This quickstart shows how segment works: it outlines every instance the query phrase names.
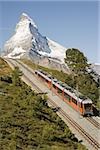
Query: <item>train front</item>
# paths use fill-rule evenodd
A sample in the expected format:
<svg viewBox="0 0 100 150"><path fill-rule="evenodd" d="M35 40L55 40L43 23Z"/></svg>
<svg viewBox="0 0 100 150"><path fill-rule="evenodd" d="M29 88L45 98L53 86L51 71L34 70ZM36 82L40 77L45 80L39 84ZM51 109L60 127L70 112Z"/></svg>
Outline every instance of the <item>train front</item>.
<svg viewBox="0 0 100 150"><path fill-rule="evenodd" d="M91 99L86 99L82 101L83 107L83 116L93 116L93 111L92 104L93 104Z"/></svg>

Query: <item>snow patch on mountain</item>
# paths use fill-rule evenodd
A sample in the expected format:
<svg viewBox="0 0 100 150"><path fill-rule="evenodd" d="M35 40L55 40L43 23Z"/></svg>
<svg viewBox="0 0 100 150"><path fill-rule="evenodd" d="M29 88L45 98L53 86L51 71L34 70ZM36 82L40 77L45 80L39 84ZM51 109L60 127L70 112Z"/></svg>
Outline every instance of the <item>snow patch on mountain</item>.
<svg viewBox="0 0 100 150"><path fill-rule="evenodd" d="M100 63L94 63L96 64L92 64L92 68L100 77Z"/></svg>
<svg viewBox="0 0 100 150"><path fill-rule="evenodd" d="M51 48L49 49L53 49L52 50L50 54L50 56L58 59L63 63L64 63L65 53L66 55L65 51L66 53L66 48L57 43L53 41L48 38L47 37L49 47Z"/></svg>
<svg viewBox="0 0 100 150"><path fill-rule="evenodd" d="M8 58L19 59L23 56L26 51L23 49L21 48L23 47L15 47L13 51L7 55Z"/></svg>

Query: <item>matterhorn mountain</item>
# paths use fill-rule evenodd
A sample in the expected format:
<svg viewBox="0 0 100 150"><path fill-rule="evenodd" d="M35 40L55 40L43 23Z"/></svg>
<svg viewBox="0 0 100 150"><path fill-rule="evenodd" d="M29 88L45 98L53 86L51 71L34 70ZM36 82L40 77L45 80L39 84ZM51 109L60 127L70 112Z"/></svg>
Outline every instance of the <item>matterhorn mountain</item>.
<svg viewBox="0 0 100 150"><path fill-rule="evenodd" d="M57 69L64 70L68 69L67 65L64 62L66 48L65 48L57 43L44 36L43 36L40 34L37 26L33 21L26 13L22 13L22 14L18 23L17 23L14 35L5 43L4 47L5 55L6 55L5 57L16 59L25 58L30 58L34 61L35 61L39 64L43 65L44 66L53 67Z"/></svg>

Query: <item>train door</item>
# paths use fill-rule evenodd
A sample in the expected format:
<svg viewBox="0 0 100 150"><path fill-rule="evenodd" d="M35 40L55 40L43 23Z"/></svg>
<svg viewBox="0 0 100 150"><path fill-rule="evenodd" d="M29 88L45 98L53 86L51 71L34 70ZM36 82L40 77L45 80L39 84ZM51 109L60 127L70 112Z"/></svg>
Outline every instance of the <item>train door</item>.
<svg viewBox="0 0 100 150"><path fill-rule="evenodd" d="M77 102L77 100L72 97L71 101L71 105L74 109L78 111Z"/></svg>
<svg viewBox="0 0 100 150"><path fill-rule="evenodd" d="M64 101L68 103L69 105L71 100L71 95L70 97L67 93L64 93Z"/></svg>
<svg viewBox="0 0 100 150"><path fill-rule="evenodd" d="M48 87L51 88L52 84L51 86L51 81L48 81Z"/></svg>
<svg viewBox="0 0 100 150"><path fill-rule="evenodd" d="M56 85L52 84L52 90L56 95L57 93L57 89Z"/></svg>
<svg viewBox="0 0 100 150"><path fill-rule="evenodd" d="M77 111L81 113L79 114L83 114L83 107L82 102L78 102L77 105Z"/></svg>

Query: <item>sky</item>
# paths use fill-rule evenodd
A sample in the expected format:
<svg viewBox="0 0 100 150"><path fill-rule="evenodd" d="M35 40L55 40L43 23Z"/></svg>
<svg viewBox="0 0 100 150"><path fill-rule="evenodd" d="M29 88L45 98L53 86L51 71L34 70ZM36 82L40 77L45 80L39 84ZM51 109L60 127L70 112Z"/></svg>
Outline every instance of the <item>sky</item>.
<svg viewBox="0 0 100 150"><path fill-rule="evenodd" d="M41 1L24 0L18 1L11 0L13 1L0 0L0 48L4 49L3 48L4 43L14 34L15 26L16 28L16 23L18 23L20 16L23 12L27 13L34 21L38 27L40 33L44 36L46 36L62 45L67 48L76 48L83 52L86 57L88 58L89 62L96 63L100 63L100 53L99 48L100 50L99 39L99 32L100 34L99 25L100 22L99 17L100 11L99 7L100 5L99 1L85 1L74 1L76 0L70 1L51 1Z"/></svg>

